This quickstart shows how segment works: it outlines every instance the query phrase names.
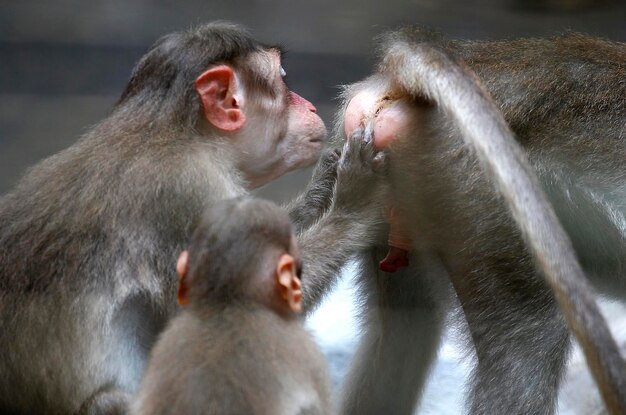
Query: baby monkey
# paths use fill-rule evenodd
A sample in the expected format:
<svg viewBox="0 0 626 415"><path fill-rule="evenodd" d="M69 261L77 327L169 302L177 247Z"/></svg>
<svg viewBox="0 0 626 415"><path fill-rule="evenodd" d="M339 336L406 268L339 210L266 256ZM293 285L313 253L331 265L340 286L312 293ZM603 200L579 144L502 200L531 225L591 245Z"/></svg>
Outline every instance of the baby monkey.
<svg viewBox="0 0 626 415"><path fill-rule="evenodd" d="M183 310L169 325L155 345L131 413L156 415L213 414L321 415L331 413L330 397L326 362L313 340L305 330L299 315L301 308L301 263L293 229L286 212L271 202L249 198L236 198L217 203L208 210L194 233L188 250L181 253L176 267L180 278L177 299Z"/></svg>

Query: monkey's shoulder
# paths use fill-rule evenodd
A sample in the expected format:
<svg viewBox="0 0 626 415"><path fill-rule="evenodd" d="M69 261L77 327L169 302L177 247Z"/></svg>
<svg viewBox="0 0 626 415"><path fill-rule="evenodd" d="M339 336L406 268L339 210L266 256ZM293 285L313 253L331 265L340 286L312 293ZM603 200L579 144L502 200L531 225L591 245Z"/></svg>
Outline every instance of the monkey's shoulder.
<svg viewBox="0 0 626 415"><path fill-rule="evenodd" d="M162 345L164 349L180 349L194 355L194 359L204 361L206 370L220 372L228 366L232 368L236 366L245 371L246 366L259 367L258 359L264 359L262 365L268 365L274 370L289 370L291 363L316 357L319 353L313 340L300 321L295 319L285 319L270 310L261 307L253 309L227 308L215 313L209 312L201 315L188 312L184 312L172 320L155 349L157 354ZM307 365L298 364L301 369Z"/></svg>
<svg viewBox="0 0 626 415"><path fill-rule="evenodd" d="M325 362L310 336L298 320L286 320L273 312L262 308L252 310L232 309L227 308L218 313L209 313L201 315L184 312L177 316L162 335L154 350L147 377L158 383L162 379L176 379L176 385L162 385L163 393L172 393L172 387L179 391L172 394L183 394L190 390L196 390L218 407L225 405L235 405L243 411L253 407L256 413L298 414L301 408L315 406L327 393ZM258 410L257 396L274 397L272 402L262 403L269 406L266 412ZM153 368L160 368L159 373L150 373Z"/></svg>

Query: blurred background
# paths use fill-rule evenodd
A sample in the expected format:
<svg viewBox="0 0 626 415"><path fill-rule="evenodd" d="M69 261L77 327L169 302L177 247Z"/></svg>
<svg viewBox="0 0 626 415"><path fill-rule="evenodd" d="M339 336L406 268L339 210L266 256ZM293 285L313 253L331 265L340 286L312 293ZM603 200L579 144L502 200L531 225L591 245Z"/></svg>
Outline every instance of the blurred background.
<svg viewBox="0 0 626 415"><path fill-rule="evenodd" d="M358 80L370 72L372 63L372 39L379 33L403 24L416 24L436 29L453 38L490 39L555 35L567 31L583 32L621 41L626 41L626 2L622 0L451 0L319 1L261 0L228 1L172 0L44 0L20 1L0 0L0 194L7 192L30 165L72 143L93 124L107 115L122 90L134 64L155 40L166 33L213 20L229 20L246 25L259 40L272 44L281 44L288 52L283 65L288 73L287 81L292 89L315 104L326 123L330 126L339 85ZM357 337L350 279L352 274L348 271L340 287L309 323L330 359L334 381L339 382ZM470 365L456 346L453 335L447 336L419 414L462 414L463 387ZM580 356L575 353L560 404L562 414L596 414L601 410L593 384L586 373ZM309 176L310 170L292 174L259 191L260 195L279 201L287 200L301 189ZM610 304L605 307L618 337L623 345L626 334L623 308Z"/></svg>

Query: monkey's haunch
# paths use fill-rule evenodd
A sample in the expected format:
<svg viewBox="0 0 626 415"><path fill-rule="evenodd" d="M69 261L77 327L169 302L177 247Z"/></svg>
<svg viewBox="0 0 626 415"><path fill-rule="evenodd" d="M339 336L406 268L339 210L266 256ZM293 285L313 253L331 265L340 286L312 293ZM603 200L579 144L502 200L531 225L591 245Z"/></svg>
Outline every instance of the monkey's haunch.
<svg viewBox="0 0 626 415"><path fill-rule="evenodd" d="M376 149L379 150L386 148L397 136L401 132L405 131L410 123L409 113L406 102L393 100L385 97L380 98L368 91L362 91L350 100L346 109L345 118L345 128L346 136L350 136L354 130L361 127L374 129L374 144Z"/></svg>
<svg viewBox="0 0 626 415"><path fill-rule="evenodd" d="M381 64L381 72L390 74L400 85L404 92L413 96L425 96L440 106L457 125L466 144L476 151L478 157L505 199L520 230L547 282L552 289L565 318L581 345L591 370L611 414L626 414L626 368L617 346L595 301L594 292L577 260L569 238L562 227L528 162L523 151L513 138L513 134L499 111L473 72L440 50L425 44L412 45L407 39L396 39L395 43L389 46L390 51Z"/></svg>

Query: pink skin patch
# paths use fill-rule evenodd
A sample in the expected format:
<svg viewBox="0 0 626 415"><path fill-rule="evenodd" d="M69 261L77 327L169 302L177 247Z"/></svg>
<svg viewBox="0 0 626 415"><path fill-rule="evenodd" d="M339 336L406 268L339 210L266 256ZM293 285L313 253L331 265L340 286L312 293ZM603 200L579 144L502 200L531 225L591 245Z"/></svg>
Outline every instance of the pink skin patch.
<svg viewBox="0 0 626 415"><path fill-rule="evenodd" d="M410 111L409 106L403 101L394 101L377 96L368 91L363 91L354 96L348 104L345 115L344 124L346 136L349 136L352 132L358 128L362 128L371 120L373 120L374 141L374 145L377 150L381 150L387 146L409 127L410 119L409 115Z"/></svg>
<svg viewBox="0 0 626 415"><path fill-rule="evenodd" d="M354 96L347 105L344 121L344 125L346 136L350 136L356 129L371 126L373 130L374 146L376 150L382 150L410 127L411 108L405 100L393 100L388 97L376 95L368 91L362 91ZM408 250L395 246L390 246L388 254L379 264L379 268L386 272L392 273L403 267L408 267ZM411 242L409 237L403 234L404 229L400 229L394 237L390 235L390 239L403 240L409 249ZM397 227L399 223L398 218L388 217L392 229Z"/></svg>
<svg viewBox="0 0 626 415"><path fill-rule="evenodd" d="M344 124L346 136L348 137L358 128L362 128L367 118L371 118L375 113L378 96L368 91L362 91L353 97L348 104L345 114Z"/></svg>
<svg viewBox="0 0 626 415"><path fill-rule="evenodd" d="M314 113L317 113L317 110L315 106L310 102L304 98L292 91L289 91L289 98L291 102L293 105L305 107L305 108Z"/></svg>

